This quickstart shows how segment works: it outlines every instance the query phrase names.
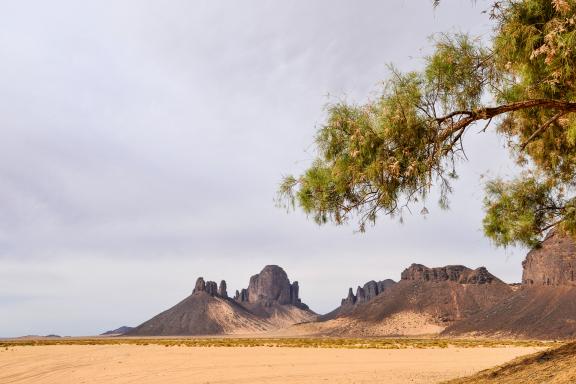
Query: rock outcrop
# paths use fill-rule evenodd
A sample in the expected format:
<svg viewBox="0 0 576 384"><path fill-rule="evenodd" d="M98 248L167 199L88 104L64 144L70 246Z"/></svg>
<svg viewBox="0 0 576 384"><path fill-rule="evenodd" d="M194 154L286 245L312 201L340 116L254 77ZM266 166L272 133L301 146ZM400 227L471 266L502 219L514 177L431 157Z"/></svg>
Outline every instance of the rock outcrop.
<svg viewBox="0 0 576 384"><path fill-rule="evenodd" d="M223 295L221 294L215 281L209 281L205 282L203 278L199 277L196 282L195 287L192 294L198 294L196 293L204 292L210 295L210 296L214 296L218 295L223 297L227 297L226 290L226 284L223 279L220 286L224 288Z"/></svg>
<svg viewBox="0 0 576 384"><path fill-rule="evenodd" d="M226 298L228 297L227 290L227 285L225 280L221 280L220 285L218 289L218 294L222 297Z"/></svg>
<svg viewBox="0 0 576 384"><path fill-rule="evenodd" d="M291 283L285 271L280 267L276 265L268 265L258 274L251 276L247 290L243 288L239 295L236 295L236 300L242 303L259 304L268 307L275 305L292 305L304 309L309 309L306 305L302 303L299 297L299 286L297 281Z"/></svg>
<svg viewBox="0 0 576 384"><path fill-rule="evenodd" d="M239 292L237 289L234 298L234 300L239 302L242 303L247 303L248 301L248 294L246 289L241 289Z"/></svg>
<svg viewBox="0 0 576 384"><path fill-rule="evenodd" d="M554 231L550 231L541 246L530 251L522 264L523 269L522 284L529 286L576 286L576 242L571 237L559 235Z"/></svg>
<svg viewBox="0 0 576 384"><path fill-rule="evenodd" d="M377 281L372 280L364 284L362 287L358 286L356 290L356 294L353 293L353 289L349 288L348 294L346 298L342 299L341 306L349 306L367 302L386 291L389 288L395 284L395 280L387 279L386 280L375 282Z"/></svg>
<svg viewBox="0 0 576 384"><path fill-rule="evenodd" d="M217 283L213 281L209 281L207 282L206 283L206 291L209 295L214 296L216 296L218 293Z"/></svg>
<svg viewBox="0 0 576 384"><path fill-rule="evenodd" d="M413 264L401 273L401 280L427 281L434 282L452 281L461 284L490 284L497 278L488 272L485 267L481 267L474 270L461 265L452 265L434 268L429 268L420 264Z"/></svg>
<svg viewBox="0 0 576 384"><path fill-rule="evenodd" d="M199 277L196 281L195 286L192 292L192 293L203 292L206 290L205 282L203 278L204 277Z"/></svg>
<svg viewBox="0 0 576 384"><path fill-rule="evenodd" d="M353 289L350 287L348 291L348 293L347 297L342 299L341 304L341 306L353 306L356 302L356 295L354 295Z"/></svg>

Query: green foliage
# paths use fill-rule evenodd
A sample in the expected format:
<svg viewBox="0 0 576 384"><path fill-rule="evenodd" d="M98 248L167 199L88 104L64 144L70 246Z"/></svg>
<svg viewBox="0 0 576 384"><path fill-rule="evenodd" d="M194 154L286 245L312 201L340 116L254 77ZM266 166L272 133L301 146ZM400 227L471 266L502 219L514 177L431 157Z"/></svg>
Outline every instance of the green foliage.
<svg viewBox="0 0 576 384"><path fill-rule="evenodd" d="M422 71L404 73L392 68L379 97L363 105L352 105L342 102L328 106L326 121L316 135L317 158L301 176L285 178L279 190L281 200L299 206L321 224L328 222L341 224L354 217L363 231L367 223L374 223L379 215L402 215L403 210L425 199L433 188L438 188L441 207L447 208L452 179L457 178L456 167L464 157L463 140L467 131L476 123L485 120L485 130L493 123L501 135L507 137L510 151L524 171L520 178L507 181L499 179L488 182L486 189L484 229L497 245L522 244L533 246L547 229L554 225L560 230L576 235L576 215L573 207L576 165L576 10L576 0L508 0L495 2L491 13L495 32L490 44L483 46L480 41L463 34L441 35L433 41L435 48ZM487 99L496 106L486 105Z"/></svg>
<svg viewBox="0 0 576 384"><path fill-rule="evenodd" d="M498 12L499 25L497 30L498 34L494 40L495 64L500 74L502 90L495 95L500 103L504 103L530 99L550 99L572 101L576 95L576 2L569 0L546 1L540 0L509 1ZM538 140L534 140L526 148L525 154L535 163L537 167L568 183L573 179L575 163L574 117L553 109L526 109L515 113L512 118L504 120L499 127L500 132L520 142L525 142L546 123L557 116Z"/></svg>
<svg viewBox="0 0 576 384"><path fill-rule="evenodd" d="M491 56L488 50L480 46L477 41L473 41L466 35L459 34L455 35L442 35L436 42L436 49L433 55L427 58L427 65L424 72L429 94L437 93L437 102L444 111L449 113L451 109L470 110L479 107L486 83L493 77L492 68L489 64Z"/></svg>
<svg viewBox="0 0 576 384"><path fill-rule="evenodd" d="M561 198L562 194L552 182L541 181L530 175L522 175L521 177L511 181L504 181L500 179L493 180L487 183L485 202L487 213L484 219L484 226L486 234L493 239L497 245L506 245L516 243L521 243L536 247L539 241L539 234L534 232L534 228L544 228L559 221L565 206Z"/></svg>
<svg viewBox="0 0 576 384"><path fill-rule="evenodd" d="M553 1L535 0L502 2L495 15L499 22L493 48L495 53L496 64L506 75L515 75L515 79L509 78L504 95L515 99L522 98L553 98L574 99L576 72L574 65L576 57L576 20L575 16L576 6L574 0L557 0Z"/></svg>

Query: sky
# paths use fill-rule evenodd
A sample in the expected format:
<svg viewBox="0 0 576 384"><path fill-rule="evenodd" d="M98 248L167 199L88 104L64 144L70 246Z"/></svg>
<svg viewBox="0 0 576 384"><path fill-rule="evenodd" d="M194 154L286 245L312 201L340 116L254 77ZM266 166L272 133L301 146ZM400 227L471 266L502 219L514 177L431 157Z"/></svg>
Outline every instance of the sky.
<svg viewBox="0 0 576 384"><path fill-rule="evenodd" d="M484 174L506 176L514 172L502 139L491 133L468 132L465 143L470 162L461 163L450 210L441 211L434 200L425 203L431 214L421 217L419 206L401 222L381 217L376 226L359 235L354 224L318 226L301 211L288 213L273 203L281 177L303 171L314 157L314 135L324 118L327 103L343 100L359 104L377 95L390 63L404 71L422 68L424 56L430 51L430 35L441 32L468 32L487 40L491 30L486 1L446 0L435 11L429 0L288 0L204 0L0 1L0 260L0 337L34 334L92 335L124 325L135 326L190 295L197 277L218 281L226 279L230 292L247 286L249 278L268 264L282 265L291 279L299 281L302 300L320 314L334 309L349 289L370 280L399 279L401 271L415 261L432 267L459 263L473 268L484 266L506 282L519 282L525 249L495 248L481 231Z"/></svg>

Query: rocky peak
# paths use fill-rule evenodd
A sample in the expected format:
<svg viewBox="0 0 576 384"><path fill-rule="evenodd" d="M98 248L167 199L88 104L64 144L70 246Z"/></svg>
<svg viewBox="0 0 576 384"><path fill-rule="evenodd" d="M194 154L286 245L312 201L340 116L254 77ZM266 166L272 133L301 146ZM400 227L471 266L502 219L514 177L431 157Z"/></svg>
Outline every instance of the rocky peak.
<svg viewBox="0 0 576 384"><path fill-rule="evenodd" d="M196 282L195 285L195 289L194 287L193 293L206 291L205 290L205 282L203 278L204 277L199 277Z"/></svg>
<svg viewBox="0 0 576 384"><path fill-rule="evenodd" d="M358 302L362 302L366 301L366 297L364 289L362 287L358 286L356 292L356 301Z"/></svg>
<svg viewBox="0 0 576 384"><path fill-rule="evenodd" d="M559 234L552 230L547 235L541 246L530 251L523 262L523 272L522 281L523 285L538 285L561 286L576 286L576 242L570 236Z"/></svg>
<svg viewBox="0 0 576 384"><path fill-rule="evenodd" d="M344 299L342 299L341 306L347 306L352 305L369 301L389 288L396 283L390 279L385 280L376 282L377 281L372 280L366 283L363 287L358 286L356 292L355 296L352 288L349 288L348 296Z"/></svg>
<svg viewBox="0 0 576 384"><path fill-rule="evenodd" d="M442 267L430 268L420 264L413 264L401 273L401 280L429 281L434 282L453 281L462 284L489 284L495 281L500 281L496 277L489 273L485 267L481 267L474 270L461 265L451 265Z"/></svg>
<svg viewBox="0 0 576 384"><path fill-rule="evenodd" d="M248 296L247 291L246 289L242 289L241 291L236 290L234 298L234 300L241 302L248 302Z"/></svg>
<svg viewBox="0 0 576 384"><path fill-rule="evenodd" d="M259 303L265 306L270 306L274 304L286 305L290 304L302 307L306 307L301 301L299 297L299 286L297 281L291 283L285 271L280 267L276 265L268 265L258 274L251 276L248 288L236 293L235 298L237 301L249 303Z"/></svg>
<svg viewBox="0 0 576 384"><path fill-rule="evenodd" d="M348 305L354 305L356 302L356 297L353 292L353 288L349 288L348 294L346 298L342 299L341 305L343 306Z"/></svg>
<svg viewBox="0 0 576 384"><path fill-rule="evenodd" d="M227 290L227 285L225 280L221 280L218 290L218 294L222 297L226 298L228 297Z"/></svg>
<svg viewBox="0 0 576 384"><path fill-rule="evenodd" d="M195 287L193 291L193 294L204 292L212 296L218 296L227 297L226 290L226 283L223 279L220 285L220 290L218 287L217 283L213 281L207 281L205 282L203 278L199 277L196 282ZM222 290L223 287L223 292Z"/></svg>
<svg viewBox="0 0 576 384"><path fill-rule="evenodd" d="M206 291L209 295L214 296L218 294L218 292L217 283L213 281L207 281L205 286L206 290Z"/></svg>

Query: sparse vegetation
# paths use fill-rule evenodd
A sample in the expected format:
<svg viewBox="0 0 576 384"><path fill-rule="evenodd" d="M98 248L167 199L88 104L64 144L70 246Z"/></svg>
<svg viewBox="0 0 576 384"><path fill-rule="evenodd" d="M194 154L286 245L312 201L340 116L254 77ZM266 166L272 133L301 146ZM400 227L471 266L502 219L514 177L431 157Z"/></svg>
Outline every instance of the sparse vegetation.
<svg viewBox="0 0 576 384"><path fill-rule="evenodd" d="M417 348L441 348L458 347L463 348L486 347L544 347L559 346L560 342L550 341L520 340L459 339L450 339L430 338L422 339L400 338L67 338L57 340L47 339L5 340L0 342L0 347L58 345L109 345L124 344L145 346L152 345L191 347L275 347L298 348L333 348L356 349L394 349Z"/></svg>

